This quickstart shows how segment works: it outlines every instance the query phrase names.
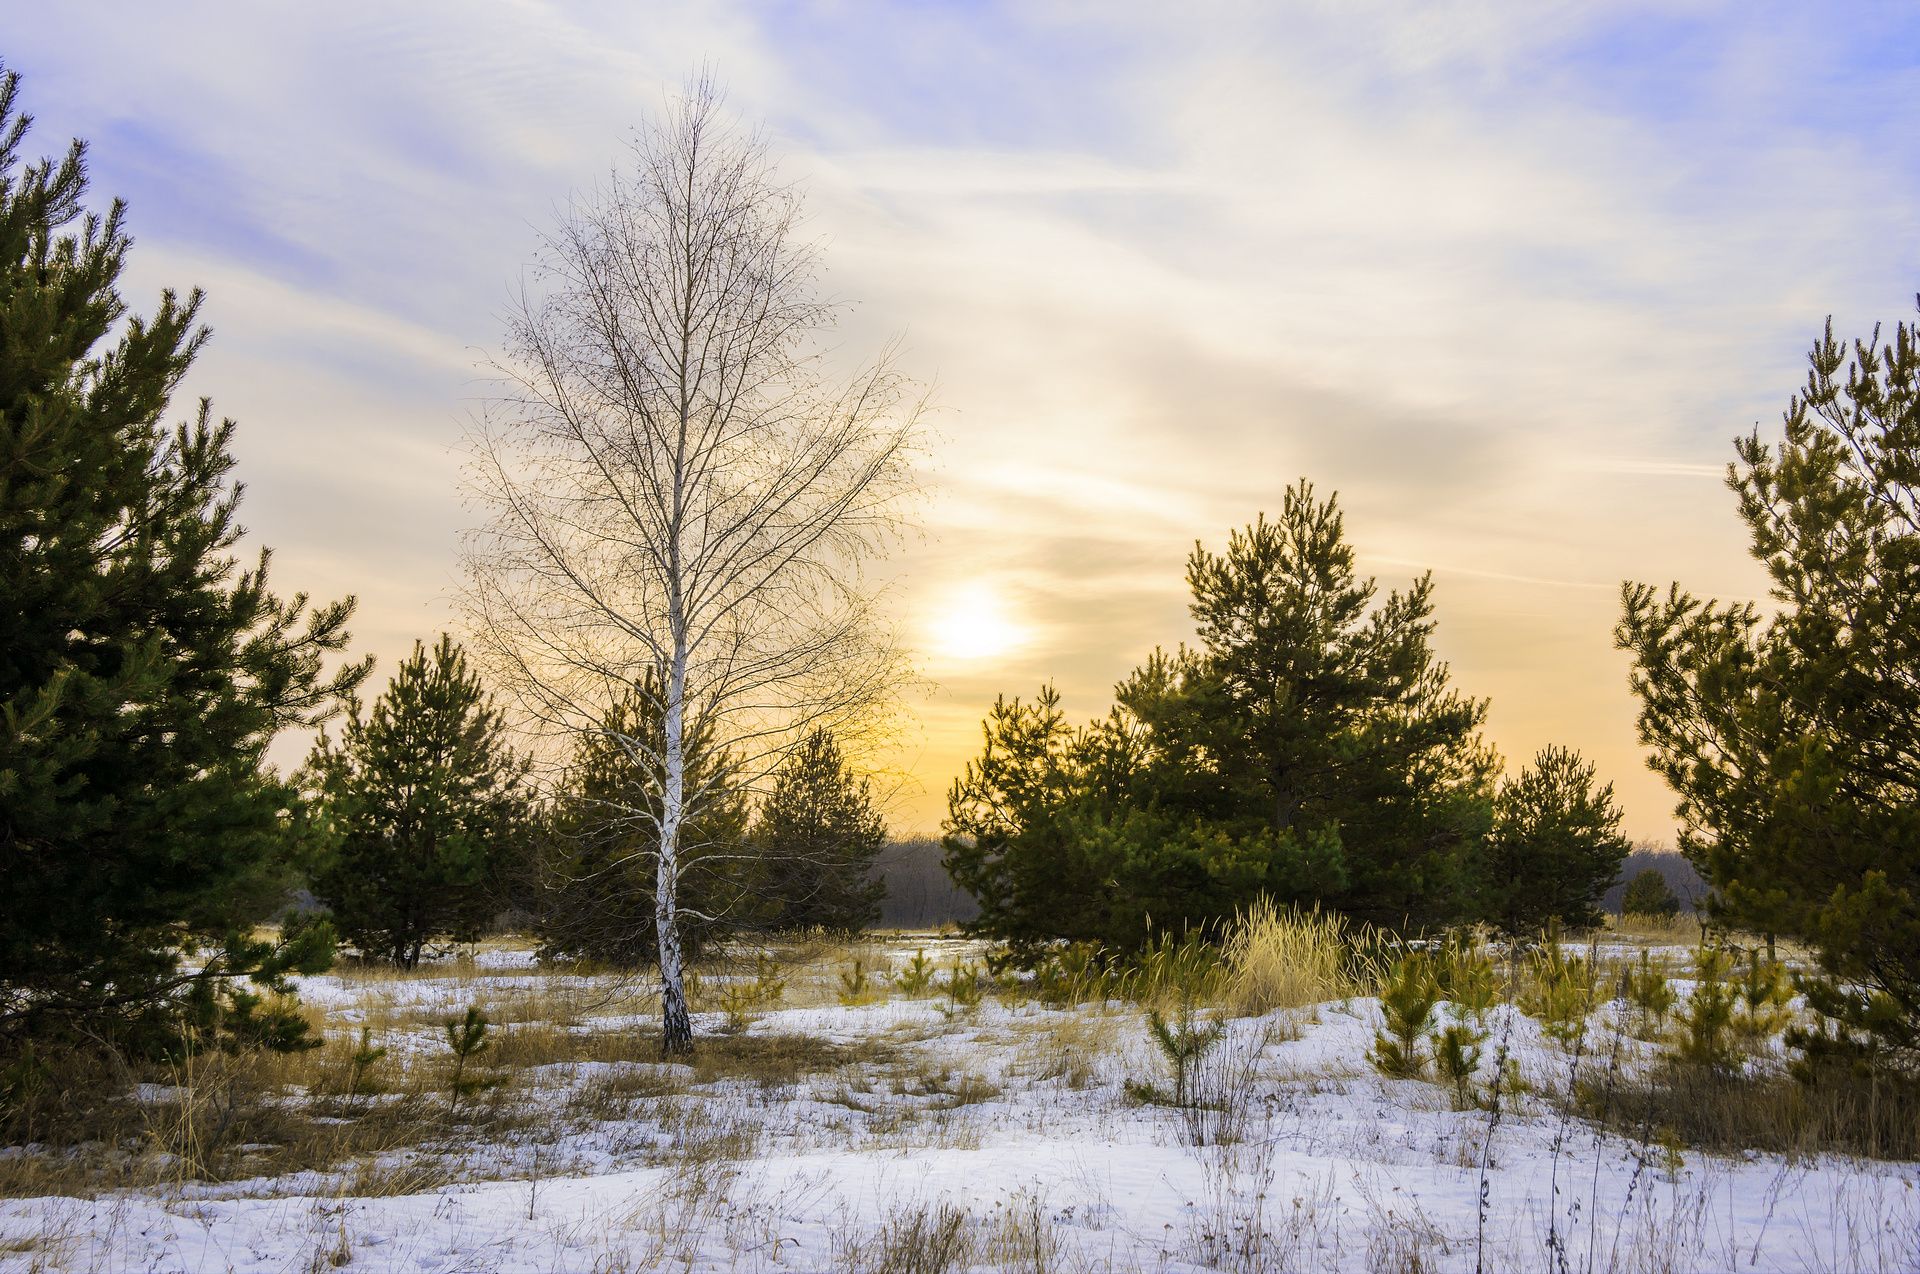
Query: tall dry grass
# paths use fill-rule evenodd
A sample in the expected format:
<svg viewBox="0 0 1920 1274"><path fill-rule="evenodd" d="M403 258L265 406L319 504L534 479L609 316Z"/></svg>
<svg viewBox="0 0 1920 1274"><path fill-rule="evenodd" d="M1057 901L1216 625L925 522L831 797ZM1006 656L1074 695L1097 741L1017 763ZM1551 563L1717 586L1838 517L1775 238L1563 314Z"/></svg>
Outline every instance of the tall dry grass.
<svg viewBox="0 0 1920 1274"><path fill-rule="evenodd" d="M1345 918L1335 913L1280 907L1265 897L1236 917L1224 943L1225 1005L1239 1014L1256 1015L1372 993L1382 980L1376 959L1363 953L1377 944L1358 941L1367 935L1351 930Z"/></svg>
<svg viewBox="0 0 1920 1274"><path fill-rule="evenodd" d="M1671 1062L1603 1089L1595 1082L1584 1081L1574 1095L1580 1113L1625 1134L1645 1138L1651 1131L1666 1132L1685 1145L1723 1154L1761 1151L1805 1161L1826 1155L1907 1162L1920 1158L1920 1088L1907 1082L1844 1072L1824 1074L1812 1084L1781 1074L1729 1074L1702 1067Z"/></svg>
<svg viewBox="0 0 1920 1274"><path fill-rule="evenodd" d="M1661 945L1690 945L1701 941L1704 933L1700 919L1692 913L1684 911L1669 915L1630 913L1607 917L1604 929L1610 936L1643 941Z"/></svg>

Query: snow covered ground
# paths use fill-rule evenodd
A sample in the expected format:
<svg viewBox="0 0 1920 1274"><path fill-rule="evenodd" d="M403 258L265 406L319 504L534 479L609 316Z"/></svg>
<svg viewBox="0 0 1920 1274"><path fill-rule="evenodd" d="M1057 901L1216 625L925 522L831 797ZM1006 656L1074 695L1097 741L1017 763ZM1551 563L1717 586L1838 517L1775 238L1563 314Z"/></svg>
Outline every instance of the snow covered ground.
<svg viewBox="0 0 1920 1274"><path fill-rule="evenodd" d="M1366 998L1232 1021L1195 1082L1225 1109L1183 1110L1136 1100L1128 1085L1170 1083L1138 1010L1118 1004L1061 1009L995 995L970 1008L938 997L841 1006L826 984L798 985L691 1067L617 1056L538 1062L481 1098L493 1122L445 1109L443 1134L338 1169L0 1201L0 1269L187 1271L962 1271L1920 1270L1920 1165L1712 1155L1598 1131L1559 1100L1576 1060L1523 1016L1497 1009L1481 1070L1489 1078L1502 1042L1531 1090L1499 1113L1456 1109L1445 1086L1378 1076L1365 1060L1381 1010ZM424 1074L445 1060L438 1019L476 1003L496 1014L502 1058L517 1031L540 1031L546 1049L649 1027L643 988L614 980L541 972L521 951L485 949L454 973L308 979L303 997L324 1011L338 1050L366 1023ZM1581 1073L1602 1077L1614 1054L1596 1022ZM723 1013L698 1018L709 1041L730 1031ZM1645 1048L1624 1040L1617 1065L1630 1071Z"/></svg>

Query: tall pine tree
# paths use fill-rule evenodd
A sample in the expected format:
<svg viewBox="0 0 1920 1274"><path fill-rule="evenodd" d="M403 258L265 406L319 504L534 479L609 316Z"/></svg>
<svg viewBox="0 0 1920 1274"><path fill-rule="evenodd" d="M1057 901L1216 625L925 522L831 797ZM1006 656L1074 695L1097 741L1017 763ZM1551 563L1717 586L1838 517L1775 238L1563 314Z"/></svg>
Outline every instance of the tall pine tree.
<svg viewBox="0 0 1920 1274"><path fill-rule="evenodd" d="M877 921L886 886L875 876L875 863L886 841L885 824L873 804L869 783L856 777L832 734L819 729L784 759L752 828L752 868L762 925L770 928L857 931Z"/></svg>
<svg viewBox="0 0 1920 1274"><path fill-rule="evenodd" d="M1819 951L1820 974L1801 980L1810 1004L1837 1024L1821 1046L1867 1050L1888 1063L1920 1075L1920 325L1901 324L1884 347L1879 332L1850 346L1833 338L1831 322L1810 355L1811 375L1787 406L1781 441L1763 440L1758 429L1739 441L1729 477L1756 556L1770 575L1773 607L1705 602L1680 590L1627 584L1617 641L1633 655L1641 739L1680 800L1681 846L1713 888L1708 909L1720 920L1759 933L1804 939Z"/></svg>
<svg viewBox="0 0 1920 1274"><path fill-rule="evenodd" d="M982 753L948 789L949 812L942 841L943 865L954 883L974 898L980 910L970 929L1005 941L1017 951L1031 952L1055 937L1083 941L1138 940L1118 879L1099 877L1088 849L1091 818L1118 793L1091 789L1087 776L1087 745L1094 731L1074 731L1061 708L1058 691L1046 685L1033 700L999 697L982 725Z"/></svg>
<svg viewBox="0 0 1920 1274"><path fill-rule="evenodd" d="M1457 694L1431 648L1431 580L1380 598L1374 581L1357 576L1336 499L1319 500L1305 481L1287 491L1280 516L1234 532L1223 555L1196 545L1187 569L1199 644L1156 653L1116 690L1117 707L1106 720L1077 733L1067 728L1050 693L1031 705L1000 703L988 724L987 748L949 795L948 868L982 903L978 929L1018 941L1061 935L1135 944L1155 929L1214 924L1260 896L1324 904L1376 923L1414 925L1453 918L1465 909L1473 861L1489 824L1494 756L1478 736L1486 704Z"/></svg>
<svg viewBox="0 0 1920 1274"><path fill-rule="evenodd" d="M1326 903L1368 920L1394 924L1447 919L1459 909L1466 866L1487 825L1493 758L1478 736L1487 705L1452 691L1447 667L1432 654L1432 577L1381 598L1373 579L1358 577L1336 497L1320 500L1304 480L1287 491L1278 521L1260 520L1231 536L1224 555L1197 546L1187 569L1200 645L1167 659L1164 674L1150 666L1119 690L1119 700L1149 731L1153 780L1164 801L1215 830L1215 836L1258 847L1267 867L1261 888L1277 897Z"/></svg>
<svg viewBox="0 0 1920 1274"><path fill-rule="evenodd" d="M1612 783L1599 784L1594 766L1569 749L1551 746L1542 750L1517 778L1502 785L1494 805L1494 822L1481 867L1478 909L1483 917L1508 934L1530 936L1556 921L1564 925L1587 926L1600 923L1599 899L1615 884L1631 845L1619 830L1624 815L1615 802Z"/></svg>
<svg viewBox="0 0 1920 1274"><path fill-rule="evenodd" d="M505 744L503 721L457 643L444 634L430 652L420 642L364 718L356 703L337 744L323 733L306 770L319 809L325 849L312 881L341 935L363 953L413 968L427 943L445 939L472 939L500 899L499 885L527 834L524 767Z"/></svg>
<svg viewBox="0 0 1920 1274"><path fill-rule="evenodd" d="M321 933L276 947L244 936L280 863L292 790L262 767L264 750L280 728L317 722L367 671L361 664L324 676L322 662L345 645L351 599L309 610L304 594L283 603L268 590L266 551L245 571L231 553L240 538L229 421L214 422L204 401L190 424L164 426L171 396L208 335L196 320L202 296L165 293L151 318L128 314L116 287L130 245L118 201L104 216L83 213L85 148L77 141L61 160L20 166L19 149L30 121L16 110L17 77L0 76L0 1037L66 1032L159 1048L227 1027L293 1043L297 1027L257 1022L250 992L232 993L230 980L244 975L276 987L285 973L329 957ZM188 964L182 955L212 942L212 955Z"/></svg>

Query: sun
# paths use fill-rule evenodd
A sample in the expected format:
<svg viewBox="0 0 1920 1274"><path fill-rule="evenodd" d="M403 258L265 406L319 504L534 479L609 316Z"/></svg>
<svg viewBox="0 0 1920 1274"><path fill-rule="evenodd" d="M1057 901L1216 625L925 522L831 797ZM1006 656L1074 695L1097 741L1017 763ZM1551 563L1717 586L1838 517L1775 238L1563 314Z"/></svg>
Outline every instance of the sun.
<svg viewBox="0 0 1920 1274"><path fill-rule="evenodd" d="M1027 631L1010 617L1004 601L991 586L983 583L971 583L954 590L936 607L928 621L930 645L934 653L949 660L970 661L994 657L1013 651L1027 640Z"/></svg>

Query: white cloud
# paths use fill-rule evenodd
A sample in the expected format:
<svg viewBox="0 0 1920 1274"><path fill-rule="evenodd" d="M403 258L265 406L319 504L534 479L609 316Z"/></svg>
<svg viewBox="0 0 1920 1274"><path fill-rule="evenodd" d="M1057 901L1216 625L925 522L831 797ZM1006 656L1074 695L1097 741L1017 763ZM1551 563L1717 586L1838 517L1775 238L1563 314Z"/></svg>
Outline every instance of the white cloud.
<svg viewBox="0 0 1920 1274"><path fill-rule="evenodd" d="M1209 6L1206 16L1150 3L954 9L670 4L452 4L124 8L16 18L8 48L49 149L68 131L95 137L98 187L133 196L135 302L162 283L207 285L218 338L190 387L239 417L250 524L279 549L282 584L361 591L366 635L390 658L443 623L461 510L451 446L536 227L618 157L626 130L699 64L711 62L808 186L834 294L857 298L840 338L851 359L905 328L909 369L939 381L941 444L929 538L897 566L906 609L976 576L1001 581L1032 623L1032 639L1003 667L968 675L927 708L926 787L938 796L992 690L1051 675L1089 712L1147 646L1182 635L1181 561L1195 537L1216 543L1303 474L1343 493L1351 533L1372 564L1441 567L1441 637L1466 688L1495 695L1495 733L1515 756L1552 737L1588 747L1617 778L1642 831L1661 825L1667 800L1639 769L1605 590L1627 575L1752 595L1757 587L1718 477L1733 435L1774 416L1825 313L1851 331L1907 310L1920 231L1910 69L1852 65L1860 38L1789 6L1332 2Z"/></svg>

